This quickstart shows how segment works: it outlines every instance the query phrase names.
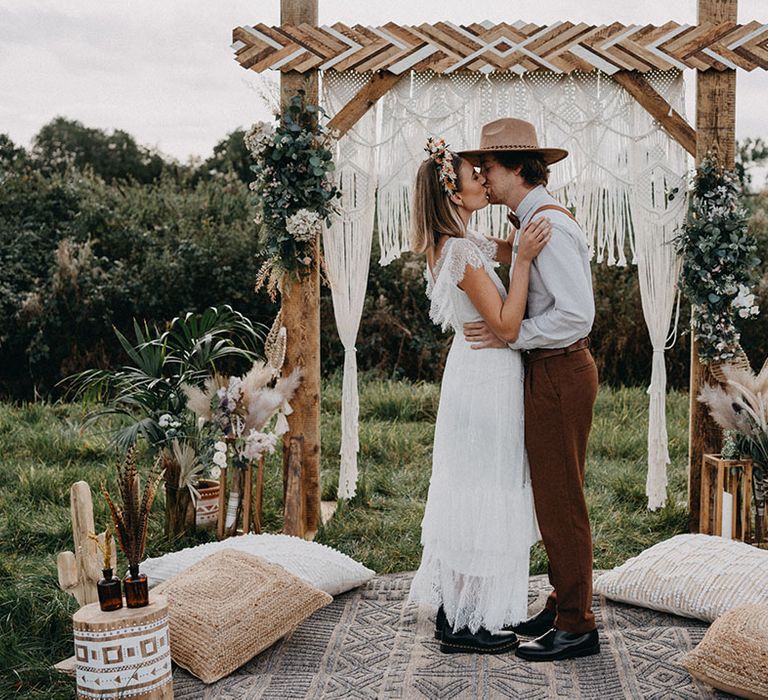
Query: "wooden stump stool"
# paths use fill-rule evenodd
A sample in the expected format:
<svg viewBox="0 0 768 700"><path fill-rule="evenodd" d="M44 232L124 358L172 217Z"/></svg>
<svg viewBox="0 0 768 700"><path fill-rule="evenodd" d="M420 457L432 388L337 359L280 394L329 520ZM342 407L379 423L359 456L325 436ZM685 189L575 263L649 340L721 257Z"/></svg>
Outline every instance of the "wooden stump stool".
<svg viewBox="0 0 768 700"><path fill-rule="evenodd" d="M77 698L130 698L134 700L153 700L173 698L167 599L161 595L151 595L149 606L135 609L124 608L113 612L103 612L97 603L86 605L74 614L73 619L77 691Z"/></svg>

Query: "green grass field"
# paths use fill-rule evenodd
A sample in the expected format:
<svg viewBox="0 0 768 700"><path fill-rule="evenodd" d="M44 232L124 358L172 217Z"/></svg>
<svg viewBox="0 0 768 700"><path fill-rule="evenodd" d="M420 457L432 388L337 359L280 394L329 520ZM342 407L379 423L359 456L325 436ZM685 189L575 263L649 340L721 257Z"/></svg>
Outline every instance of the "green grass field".
<svg viewBox="0 0 768 700"><path fill-rule="evenodd" d="M68 698L74 696L73 683L50 669L51 664L71 655L71 615L77 603L58 589L55 560L58 552L72 547L68 489L74 481L85 479L95 488L101 480L112 481L115 456L103 434L79 432L85 409L77 405L30 404L21 406L0 405L0 698ZM429 480L432 433L440 393L437 385L363 379L361 383L360 447L358 496L340 507L334 517L317 535L318 541L335 547L381 573L416 569L420 556L420 524ZM687 395L672 393L668 401L668 425L670 442L669 497L667 506L651 514L645 508L647 397L643 389L602 389L598 398L589 455L586 487L592 522L596 568L611 568L651 545L686 529ZM337 482L341 385L337 378L324 384L322 414L323 456L323 499L334 499ZM267 531L280 531L281 492L279 455L268 461L265 485L265 523ZM153 556L211 536L204 532L182 542L168 542L163 535L163 501L156 501L147 554ZM535 548L530 573L541 573L547 569L543 549ZM96 526L102 530L107 523L107 511L100 497L95 497Z"/></svg>

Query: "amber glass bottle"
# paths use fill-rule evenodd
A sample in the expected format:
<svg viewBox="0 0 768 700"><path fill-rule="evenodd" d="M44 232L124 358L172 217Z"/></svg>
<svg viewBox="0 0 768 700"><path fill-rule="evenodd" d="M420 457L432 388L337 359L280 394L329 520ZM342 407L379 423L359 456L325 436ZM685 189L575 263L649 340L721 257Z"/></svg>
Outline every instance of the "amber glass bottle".
<svg viewBox="0 0 768 700"><path fill-rule="evenodd" d="M140 574L138 565L130 565L129 572L124 579L123 584L127 607L132 608L146 607L149 603L147 578L145 574Z"/></svg>
<svg viewBox="0 0 768 700"><path fill-rule="evenodd" d="M122 608L123 604L120 581L119 577L113 576L112 568L104 568L102 571L103 577L97 584L97 591L101 611L112 611Z"/></svg>

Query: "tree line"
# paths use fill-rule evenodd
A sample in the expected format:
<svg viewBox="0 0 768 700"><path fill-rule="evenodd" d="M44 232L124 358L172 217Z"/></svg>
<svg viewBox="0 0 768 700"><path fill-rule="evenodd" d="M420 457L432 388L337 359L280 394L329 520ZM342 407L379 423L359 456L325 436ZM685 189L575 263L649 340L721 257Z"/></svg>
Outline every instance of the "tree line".
<svg viewBox="0 0 768 700"><path fill-rule="evenodd" d="M14 143L7 135L0 134L0 354L0 398L15 400L61 396L60 379L86 368L117 366L126 360L113 330L130 331L134 318L162 330L177 315L227 303L257 323L270 324L278 308L264 292L253 292L260 261L255 220L255 193L250 191L250 158L240 129L227 134L206 158L181 163L139 143L124 130L104 131L59 116L41 128L28 149ZM439 379L451 339L430 323L420 259L407 254L384 268L372 263L358 345L358 366L379 375L433 381ZM592 342L603 382L613 385L644 385L649 379L652 353L642 314L636 269L592 266L597 312ZM768 193L750 193L749 166L766 160L768 150L760 139L740 143L737 169L752 216L751 224L760 242L760 258L768 260ZM336 333L329 290L321 292L321 362L325 375L340 369L344 351ZM670 385L687 387L689 360L686 308L682 307L679 338L667 357ZM768 352L768 309L744 331L743 344L754 363L760 365ZM768 284L765 274L758 290L763 309L768 305Z"/></svg>

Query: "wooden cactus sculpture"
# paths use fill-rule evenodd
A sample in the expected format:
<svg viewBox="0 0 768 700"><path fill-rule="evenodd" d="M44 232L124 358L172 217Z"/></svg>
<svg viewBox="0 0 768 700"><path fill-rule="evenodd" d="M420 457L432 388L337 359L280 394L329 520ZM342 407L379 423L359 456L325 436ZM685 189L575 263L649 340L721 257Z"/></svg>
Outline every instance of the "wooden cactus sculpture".
<svg viewBox="0 0 768 700"><path fill-rule="evenodd" d="M78 481L72 485L70 492L72 522L74 545L74 552L66 551L58 554L57 562L59 585L63 590L72 594L81 606L98 601L97 583L102 576L103 557L96 542L88 536L95 531L91 490L88 483L84 481ZM112 547L111 558L111 567L116 570L116 550ZM104 546L105 533L99 533L98 538L100 544Z"/></svg>

